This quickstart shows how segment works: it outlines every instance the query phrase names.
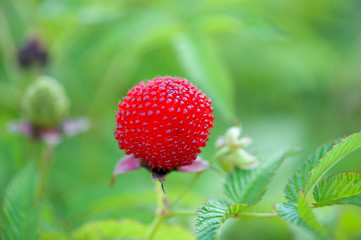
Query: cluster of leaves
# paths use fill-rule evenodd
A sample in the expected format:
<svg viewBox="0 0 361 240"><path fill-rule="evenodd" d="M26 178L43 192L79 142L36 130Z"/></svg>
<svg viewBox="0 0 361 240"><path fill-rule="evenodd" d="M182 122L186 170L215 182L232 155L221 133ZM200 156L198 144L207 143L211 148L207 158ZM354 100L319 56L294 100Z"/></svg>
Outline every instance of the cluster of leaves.
<svg viewBox="0 0 361 240"><path fill-rule="evenodd" d="M312 211L312 207L309 204L306 198L313 192L313 197L316 202L311 205L314 207L328 206L338 204L351 204L360 205L360 195L361 193L359 173L353 172L343 172L328 177L324 177L331 168L347 155L361 147L361 133L356 133L344 138L336 140L317 149L316 153L309 157L305 163L299 167L296 173L291 177L289 182L286 186L285 191L287 202L275 204L275 208L283 219L302 228L309 230L318 235L327 235L327 231L323 225L318 222Z"/></svg>
<svg viewBox="0 0 361 240"><path fill-rule="evenodd" d="M0 234L0 238L4 240L51 239L62 239L91 240L121 238L141 239L146 235L149 228L150 227L135 220L125 219L118 220L112 219L90 221L69 233L60 228L58 224L49 216L51 211L50 206L45 199L39 198L38 177L39 172L36 167L33 161L30 161L13 179L10 183L5 193L1 214L2 222ZM162 225L157 234L157 239L166 240L170 235L175 236L173 239L192 239L193 237L191 233L181 226L175 224L171 225Z"/></svg>
<svg viewBox="0 0 361 240"><path fill-rule="evenodd" d="M208 201L202 206L198 212L198 217L196 223L196 229L197 239L201 240L204 239L215 239L222 224L229 218L240 215L245 210L249 207L255 204L260 200L264 193L267 185L276 170L280 165L283 159L291 152L286 151L285 152L262 154L265 156L260 164L257 168L250 170L244 170L237 168L227 176L225 187L225 193L228 199L229 200L212 200Z"/></svg>
<svg viewBox="0 0 361 240"><path fill-rule="evenodd" d="M361 133L356 133L347 137L333 141L328 144L322 146L301 165L290 179L285 188L285 195L287 202L283 202L274 204L276 214L291 224L301 228L314 235L321 238L325 237L329 234L326 228L317 219L311 208L341 204L348 204L361 205L361 181L360 174L355 172L344 172L327 177L324 177L332 167L347 155L361 147ZM249 206L256 204L264 194L267 185L275 171L280 165L282 161L289 152L274 155L263 160L259 166L252 170L246 170L236 169L227 176L225 187L225 193L229 201L213 200L207 201L198 212L198 217L196 223L196 229L197 239L201 240L210 239L216 239L219 229L226 220L232 217L242 216L242 212L246 210ZM308 197L312 191L315 202L310 205Z"/></svg>

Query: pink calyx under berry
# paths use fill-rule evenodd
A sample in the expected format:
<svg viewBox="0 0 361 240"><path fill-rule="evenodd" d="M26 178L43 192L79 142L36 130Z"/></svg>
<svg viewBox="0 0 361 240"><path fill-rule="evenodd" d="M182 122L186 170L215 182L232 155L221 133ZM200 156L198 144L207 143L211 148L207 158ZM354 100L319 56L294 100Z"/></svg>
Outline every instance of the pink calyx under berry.
<svg viewBox="0 0 361 240"><path fill-rule="evenodd" d="M119 104L119 109L116 116L117 123L116 124L115 137L118 142L120 148L125 150L126 154L133 154L134 158L139 159L153 172L168 172L183 166L189 165L197 158L197 154L201 152L200 148L205 146L213 124L214 117L212 114L211 100L197 88L185 79L170 77L158 77L149 81L140 83L129 91L124 99Z"/></svg>

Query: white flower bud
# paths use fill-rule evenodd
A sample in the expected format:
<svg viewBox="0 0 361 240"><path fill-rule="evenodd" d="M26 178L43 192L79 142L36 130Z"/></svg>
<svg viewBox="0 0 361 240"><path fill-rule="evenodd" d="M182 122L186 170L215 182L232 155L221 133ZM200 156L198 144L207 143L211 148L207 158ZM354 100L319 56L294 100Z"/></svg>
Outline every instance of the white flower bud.
<svg viewBox="0 0 361 240"><path fill-rule="evenodd" d="M251 144L253 140L249 137L240 138L242 130L240 126L235 126L230 128L226 131L225 135L217 139L215 145L217 150L217 154L219 155L218 159L223 170L227 172L231 172L235 166L242 169L250 169L256 167L258 164L259 159L247 152L243 148Z"/></svg>

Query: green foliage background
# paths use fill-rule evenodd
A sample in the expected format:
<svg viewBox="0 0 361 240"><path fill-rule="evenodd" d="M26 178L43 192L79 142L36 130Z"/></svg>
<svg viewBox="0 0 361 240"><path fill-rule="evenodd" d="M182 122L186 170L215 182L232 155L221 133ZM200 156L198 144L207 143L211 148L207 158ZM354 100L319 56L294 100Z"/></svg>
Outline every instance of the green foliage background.
<svg viewBox="0 0 361 240"><path fill-rule="evenodd" d="M89 220L116 219L133 219L147 225L153 218L155 203L154 185L148 173L142 170L118 176L114 188L108 187L114 164L125 154L117 148L113 135L118 100L137 82L159 76L168 75L186 77L214 100L216 122L209 143L202 153L203 158L208 159L214 154L214 141L238 118L249 135L254 139L253 149L281 149L292 146L300 146L304 149L299 156L288 159L282 165L257 210L272 211L272 203L284 201L283 189L289 177L320 143L361 130L361 4L359 0L304 1L270 0L184 0L166 1L122 0L91 1L57 0L0 0L0 189L1 203L10 179L22 169L37 146L27 139L10 135L6 130L6 125L11 119L21 118L20 101L26 88L39 73L39 69L23 70L17 65L16 52L28 38L35 36L42 40L50 55L50 64L42 73L52 76L64 85L71 101L71 116L88 116L92 123L91 131L76 137L67 139L56 148L50 172L50 189L44 221L39 224L49 232L73 232ZM226 222L221 235L224 239L285 239L301 237L289 231L285 222L279 219L260 220L254 219L241 219ZM361 210L352 205L314 211L329 225L334 226L335 235L340 239L353 239L361 236ZM223 177L213 171L208 171L199 180L180 205L196 210L206 199L216 199L223 194ZM166 188L169 199L175 198L184 185L191 179L191 174L172 173L167 179ZM331 171L346 170L360 171L361 152L355 152ZM168 221L192 229L195 220L191 218L176 218Z"/></svg>

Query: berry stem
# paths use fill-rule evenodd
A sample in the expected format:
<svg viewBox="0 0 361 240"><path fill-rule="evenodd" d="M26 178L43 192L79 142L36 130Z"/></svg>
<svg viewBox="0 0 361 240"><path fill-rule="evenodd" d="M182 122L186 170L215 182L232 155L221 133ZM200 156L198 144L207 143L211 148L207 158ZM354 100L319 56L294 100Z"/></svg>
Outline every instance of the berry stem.
<svg viewBox="0 0 361 240"><path fill-rule="evenodd" d="M158 214L155 219L154 219L152 223L145 239L148 240L152 240L154 237L157 230L162 223L163 221L163 216L162 216Z"/></svg>
<svg viewBox="0 0 361 240"><path fill-rule="evenodd" d="M43 147L41 155L39 158L38 163L38 167L40 175L39 184L38 196L39 200L43 197L46 196L48 189L49 175L49 171L51 160L53 156L53 146L47 145L49 144L44 144Z"/></svg>
<svg viewBox="0 0 361 240"><path fill-rule="evenodd" d="M162 223L165 218L165 210L166 212L165 205L165 195L162 188L162 183L159 181L155 181L156 185L157 201L157 205L156 216L152 223L145 239L148 240L152 240L154 237L156 232Z"/></svg>

